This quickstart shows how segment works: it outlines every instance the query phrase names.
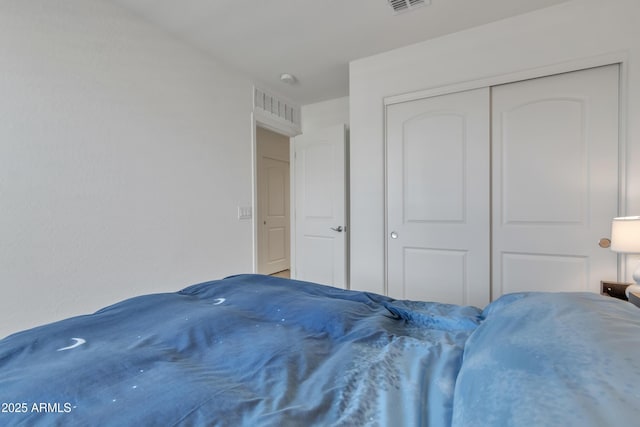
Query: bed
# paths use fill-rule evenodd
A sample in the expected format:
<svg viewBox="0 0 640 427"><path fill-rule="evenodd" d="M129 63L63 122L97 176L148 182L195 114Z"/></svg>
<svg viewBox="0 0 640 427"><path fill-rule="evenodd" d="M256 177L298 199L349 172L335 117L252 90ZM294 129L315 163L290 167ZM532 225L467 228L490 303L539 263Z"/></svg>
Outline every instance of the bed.
<svg viewBox="0 0 640 427"><path fill-rule="evenodd" d="M240 275L188 287L178 292L139 296L105 308L93 314L76 317L10 335L0 341L0 426L64 426L423 426L637 426L640 419L640 309L625 301L589 293L523 293L506 295L484 308L398 300L376 294L344 290L316 284L259 275Z"/></svg>

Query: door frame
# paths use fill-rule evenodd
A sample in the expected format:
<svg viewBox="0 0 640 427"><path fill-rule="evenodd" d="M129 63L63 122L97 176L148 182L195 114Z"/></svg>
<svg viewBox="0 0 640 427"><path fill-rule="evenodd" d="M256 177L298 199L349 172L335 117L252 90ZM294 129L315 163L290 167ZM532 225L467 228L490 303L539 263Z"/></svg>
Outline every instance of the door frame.
<svg viewBox="0 0 640 427"><path fill-rule="evenodd" d="M383 225L384 258L383 269L383 290L387 296L389 279L388 270L388 219L387 215L388 201L388 170L387 166L388 150L388 143L386 135L387 117L387 110L390 105L431 97L487 87L500 85L603 66L619 64L619 92L618 167L618 216L627 215L627 186L626 182L628 157L627 131L628 125L628 70L629 54L626 50L610 53L529 69L468 81L391 96L383 98L383 121L384 127L383 156L384 160ZM618 254L617 271L617 280L622 282L627 275L627 271L633 271L634 266L630 264L631 258L624 254Z"/></svg>
<svg viewBox="0 0 640 427"><path fill-rule="evenodd" d="M251 156L252 206L254 207L252 217L252 273L258 273L258 253L259 249L258 244L258 219L256 214L258 207L258 180L257 165L258 161L257 150L257 127L261 127L290 138L289 147L289 168L291 177L295 166L294 162L292 138L300 134L300 131L292 126L281 122L257 111L251 112ZM291 278L295 277L294 273L295 259L295 203L294 180L290 179L290 252Z"/></svg>

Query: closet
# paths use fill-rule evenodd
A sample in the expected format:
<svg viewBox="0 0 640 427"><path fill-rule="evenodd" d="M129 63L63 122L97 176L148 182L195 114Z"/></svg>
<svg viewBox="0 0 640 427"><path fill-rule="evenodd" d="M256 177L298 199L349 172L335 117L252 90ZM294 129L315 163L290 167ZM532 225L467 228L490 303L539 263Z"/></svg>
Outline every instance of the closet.
<svg viewBox="0 0 640 427"><path fill-rule="evenodd" d="M617 215L619 190L618 158L619 142L619 65L611 65L386 105L386 268L388 293L391 297L483 306L505 293L523 291L598 291L600 280L617 277L617 256L608 249L598 246L599 239L609 236L611 219Z"/></svg>

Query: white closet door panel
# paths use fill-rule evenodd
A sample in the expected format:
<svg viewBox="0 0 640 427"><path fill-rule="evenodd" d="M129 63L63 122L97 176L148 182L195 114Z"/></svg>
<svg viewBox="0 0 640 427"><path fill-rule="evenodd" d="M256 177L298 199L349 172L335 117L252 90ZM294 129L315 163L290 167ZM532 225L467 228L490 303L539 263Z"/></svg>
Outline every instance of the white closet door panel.
<svg viewBox="0 0 640 427"><path fill-rule="evenodd" d="M493 224L493 298L517 290L599 291L599 280L616 277L616 256L609 250L598 247L600 237L608 237L611 219L617 214L618 172L618 66L614 65L510 84L492 88Z"/></svg>
<svg viewBox="0 0 640 427"><path fill-rule="evenodd" d="M464 116L453 113L437 113L421 116L408 120L404 125L403 157L404 167L403 185L406 191L404 199L404 222L439 221L464 221L464 208L465 130ZM440 194L437 198L423 197L428 194Z"/></svg>
<svg viewBox="0 0 640 427"><path fill-rule="evenodd" d="M503 201L502 205L504 221L509 224L524 223L583 223L587 190L587 147L583 132L586 108L585 100L569 99L549 99L522 105L502 113L501 122L505 134L502 139ZM535 176L535 184L530 183Z"/></svg>
<svg viewBox="0 0 640 427"><path fill-rule="evenodd" d="M404 247L403 264L406 283L419 285L411 288L410 300L427 300L444 302L459 301L464 301L467 291L467 282L466 278L467 270L466 262L468 252L463 250L440 250ZM432 283L439 286L424 286Z"/></svg>
<svg viewBox="0 0 640 427"><path fill-rule="evenodd" d="M502 269L501 274L504 284L503 289L504 293L535 291L551 292L557 291L559 282L563 283L563 291L584 291L584 285L588 277L589 265L587 256L569 256L547 255L516 253L506 253L502 252Z"/></svg>
<svg viewBox="0 0 640 427"><path fill-rule="evenodd" d="M485 88L391 105L387 109L387 259L388 295L398 298L429 300L461 304L485 305L489 300L489 230L489 90Z"/></svg>

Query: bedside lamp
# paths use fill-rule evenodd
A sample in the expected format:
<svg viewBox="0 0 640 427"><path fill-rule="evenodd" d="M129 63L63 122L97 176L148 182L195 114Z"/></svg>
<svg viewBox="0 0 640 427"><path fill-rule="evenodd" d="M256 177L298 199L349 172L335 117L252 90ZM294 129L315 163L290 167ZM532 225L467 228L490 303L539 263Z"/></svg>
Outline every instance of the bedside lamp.
<svg viewBox="0 0 640 427"><path fill-rule="evenodd" d="M615 252L635 254L640 254L640 216L630 216L628 217L618 217L613 219L611 231L611 250ZM627 287L626 291L627 299L630 292L640 292L640 263L633 274L633 278L636 283Z"/></svg>

